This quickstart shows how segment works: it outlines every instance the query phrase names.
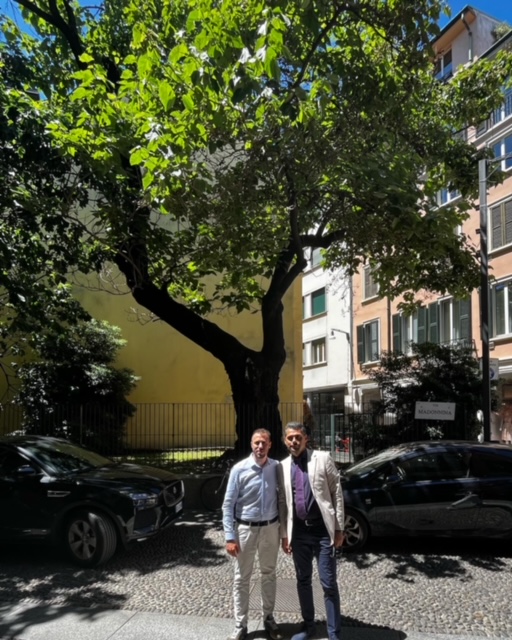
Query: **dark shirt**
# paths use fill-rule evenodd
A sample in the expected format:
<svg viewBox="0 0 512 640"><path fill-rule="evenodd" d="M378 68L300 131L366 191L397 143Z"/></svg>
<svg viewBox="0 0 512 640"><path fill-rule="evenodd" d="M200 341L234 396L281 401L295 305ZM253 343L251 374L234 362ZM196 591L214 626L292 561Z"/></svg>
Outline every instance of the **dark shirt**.
<svg viewBox="0 0 512 640"><path fill-rule="evenodd" d="M292 457L291 473L291 477L294 499L293 503L294 507L294 519L300 519L296 512L295 501L295 489L298 466L303 472L302 476L304 484L304 494L307 516L306 520L312 520L321 519L321 513L312 491L308 475L307 474L307 451L304 451L302 455L298 457Z"/></svg>

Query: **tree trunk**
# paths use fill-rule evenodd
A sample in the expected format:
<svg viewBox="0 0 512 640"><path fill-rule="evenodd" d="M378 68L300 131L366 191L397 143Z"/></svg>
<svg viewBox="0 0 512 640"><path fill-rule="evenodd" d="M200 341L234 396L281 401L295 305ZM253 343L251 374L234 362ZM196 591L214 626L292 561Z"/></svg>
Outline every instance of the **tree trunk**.
<svg viewBox="0 0 512 640"><path fill-rule="evenodd" d="M130 279L131 265L119 259L118 264L127 277L127 281L136 301L222 362L229 377L236 414L236 428L235 457L239 459L249 454L251 435L256 428L264 428L270 431L273 445L270 456L283 457L285 450L282 441L282 425L279 409L278 385L280 373L286 359L283 325L283 306L281 301L263 299L261 308L263 332L263 346L260 352L249 349L220 327L172 299L167 292L147 282L134 284Z"/></svg>
<svg viewBox="0 0 512 640"><path fill-rule="evenodd" d="M234 449L236 460L248 455L250 451L250 444L252 433L259 428L265 428L271 433L272 447L270 457L282 458L285 452L282 440L282 422L279 410L278 381L283 362L275 358L269 359L258 353L247 350L244 358L238 358L225 366L227 370L231 384L236 414L236 430L237 438Z"/></svg>

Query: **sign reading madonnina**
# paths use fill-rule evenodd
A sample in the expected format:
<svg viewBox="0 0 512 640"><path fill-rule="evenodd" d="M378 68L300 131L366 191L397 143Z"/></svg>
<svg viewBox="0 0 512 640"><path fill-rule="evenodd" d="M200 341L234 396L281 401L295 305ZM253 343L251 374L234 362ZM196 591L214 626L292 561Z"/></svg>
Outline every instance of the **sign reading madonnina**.
<svg viewBox="0 0 512 640"><path fill-rule="evenodd" d="M442 402L423 402L417 401L415 404L415 419L432 420L455 420L455 413L456 403Z"/></svg>

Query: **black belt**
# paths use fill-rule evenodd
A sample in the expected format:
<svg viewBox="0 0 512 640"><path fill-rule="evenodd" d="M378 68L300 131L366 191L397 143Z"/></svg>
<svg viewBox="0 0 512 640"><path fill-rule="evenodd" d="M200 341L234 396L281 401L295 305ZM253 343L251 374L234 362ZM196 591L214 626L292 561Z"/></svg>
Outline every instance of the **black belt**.
<svg viewBox="0 0 512 640"><path fill-rule="evenodd" d="M298 523L304 526L308 527L312 527L325 526L325 524L323 518L316 518L314 519L306 519L304 520L298 519Z"/></svg>
<svg viewBox="0 0 512 640"><path fill-rule="evenodd" d="M261 527L269 525L274 523L278 521L278 516L277 516L273 518L274 519L263 521L255 522L247 521L237 518L236 519L236 523L248 526Z"/></svg>

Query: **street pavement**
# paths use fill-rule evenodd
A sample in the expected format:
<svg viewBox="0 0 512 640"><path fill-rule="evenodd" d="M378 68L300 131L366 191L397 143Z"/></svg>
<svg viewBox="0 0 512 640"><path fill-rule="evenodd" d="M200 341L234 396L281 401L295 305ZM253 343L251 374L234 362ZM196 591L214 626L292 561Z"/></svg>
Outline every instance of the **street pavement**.
<svg viewBox="0 0 512 640"><path fill-rule="evenodd" d="M218 514L187 510L182 520L153 540L125 551L121 550L104 567L86 570L71 565L59 551L33 545L14 547L0 545L0 640L185 640L226 640L233 628L231 594L233 570L231 559L225 553L223 532ZM366 552L342 557L339 561L339 582L342 595L342 640L475 640L512 638L512 606L511 601L512 551L508 542L444 540L391 540L373 541ZM287 640L297 631L300 618L293 563L288 555L279 554L276 617ZM251 584L249 640L265 639L266 635L258 623L260 604L260 579L257 571ZM324 613L322 590L315 576L314 588L315 608L320 619ZM318 624L317 640L326 638L324 623Z"/></svg>
<svg viewBox="0 0 512 640"><path fill-rule="evenodd" d="M0 603L0 640L226 640L233 628L233 622L225 618L174 615L159 613L104 609L45 605L33 603ZM395 629L360 627L343 627L341 636L343 640L482 640L490 640L489 636L480 636L420 633ZM263 639L267 637L259 622L249 626L248 640ZM286 639L298 630L297 624L283 624L281 627ZM324 625L319 623L316 637L318 640L327 638Z"/></svg>

